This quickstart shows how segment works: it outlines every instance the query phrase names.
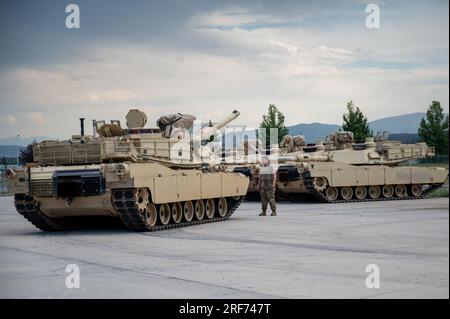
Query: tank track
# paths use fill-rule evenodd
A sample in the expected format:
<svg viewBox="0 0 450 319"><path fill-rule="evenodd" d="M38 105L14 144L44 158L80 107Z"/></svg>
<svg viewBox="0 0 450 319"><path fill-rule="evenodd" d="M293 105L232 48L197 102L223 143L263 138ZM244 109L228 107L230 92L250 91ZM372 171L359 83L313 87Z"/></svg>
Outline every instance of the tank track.
<svg viewBox="0 0 450 319"><path fill-rule="evenodd" d="M280 191L278 199L276 198L277 202L278 200L282 201L284 200L292 202L315 202L317 198L314 194L310 192L308 193L296 193L292 194L288 193L284 193Z"/></svg>
<svg viewBox="0 0 450 319"><path fill-rule="evenodd" d="M112 191L112 201L113 205L121 219L128 229L141 232L148 231L157 231L191 226L203 224L228 220L233 213L240 205L244 197L241 196L238 200L231 198L228 201L228 209L227 214L223 217L214 217L210 219L206 218L206 216L201 220L193 220L189 222L172 223L172 218L168 225L156 225L151 227L145 222L145 218L140 213L138 209L138 205L135 199L136 189L120 189Z"/></svg>
<svg viewBox="0 0 450 319"><path fill-rule="evenodd" d="M423 191L422 195L417 197L415 196L408 195L404 197L400 198L394 196L390 198L381 197L373 199L367 197L363 199L359 199L353 198L350 200L337 199L335 200L329 200L323 192L316 189L313 182L313 178L305 178L304 184L311 194L313 194L319 201L329 203L340 203L363 202L381 201L402 200L407 200L422 199L424 198L434 191L440 188L444 183L436 184L431 184L427 189Z"/></svg>
<svg viewBox="0 0 450 319"><path fill-rule="evenodd" d="M15 194L15 198L14 202L17 212L30 222L36 227L44 231L58 231L67 230L68 226L66 225L62 219L49 218L41 212L35 200L30 196L23 194Z"/></svg>

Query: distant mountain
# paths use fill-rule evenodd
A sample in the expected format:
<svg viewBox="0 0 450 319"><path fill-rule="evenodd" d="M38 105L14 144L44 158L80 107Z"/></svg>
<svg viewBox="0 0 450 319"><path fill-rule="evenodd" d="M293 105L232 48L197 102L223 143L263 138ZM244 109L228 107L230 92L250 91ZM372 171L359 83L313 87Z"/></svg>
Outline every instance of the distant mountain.
<svg viewBox="0 0 450 319"><path fill-rule="evenodd" d="M403 133L399 133L401 134L391 134L389 135L389 139L392 140L399 141L406 144L413 144L419 142L421 140L418 134L417 133L413 134Z"/></svg>
<svg viewBox="0 0 450 319"><path fill-rule="evenodd" d="M16 158L16 151L17 153L16 145L0 145L0 159L4 157L9 158ZM25 147L19 146L19 151L24 148Z"/></svg>
<svg viewBox="0 0 450 319"><path fill-rule="evenodd" d="M316 123L306 124L302 123L292 126L288 127L290 135L304 135L307 143L314 143L318 140L322 140L328 135L333 132L338 131L340 127L339 125L331 124L326 124Z"/></svg>
<svg viewBox="0 0 450 319"><path fill-rule="evenodd" d="M35 141L39 142L45 140L52 139L46 136L33 136L35 137L30 137L22 138L24 137L19 137L18 145L21 146L26 146ZM17 138L15 137L9 137L5 138L0 138L0 145L14 145L14 147L17 143Z"/></svg>
<svg viewBox="0 0 450 319"><path fill-rule="evenodd" d="M404 142L414 143L419 140L417 133L421 119L426 117L426 113L413 113L383 118L369 122L369 127L373 130L374 136L379 132L386 131L390 132L390 139L400 140ZM339 130L340 126L331 124L314 123L308 124L300 123L300 124L289 126L289 134L294 135L298 135L300 134L305 136L307 143L314 143L318 140L322 140L331 133Z"/></svg>
<svg viewBox="0 0 450 319"><path fill-rule="evenodd" d="M413 113L397 116L387 117L370 122L369 125L375 135L379 131L388 131L392 133L399 133L416 134L418 130L419 125L422 118L426 118L426 113Z"/></svg>

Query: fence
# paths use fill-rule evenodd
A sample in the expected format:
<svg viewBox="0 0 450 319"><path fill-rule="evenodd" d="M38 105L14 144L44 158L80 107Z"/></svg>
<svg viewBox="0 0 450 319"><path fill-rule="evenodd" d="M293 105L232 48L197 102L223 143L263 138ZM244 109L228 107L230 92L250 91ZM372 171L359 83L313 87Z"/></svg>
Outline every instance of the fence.
<svg viewBox="0 0 450 319"><path fill-rule="evenodd" d="M6 194L8 193L7 188L7 182L4 176L4 173L6 169L11 167L11 168L16 166L15 160L14 158L14 162L12 161L8 161L7 163L9 164L3 164L0 168L0 194Z"/></svg>
<svg viewBox="0 0 450 319"><path fill-rule="evenodd" d="M447 155L438 154L433 157L414 160L413 160L403 165L416 166L431 166L444 167L448 168L449 166L449 156Z"/></svg>
<svg viewBox="0 0 450 319"><path fill-rule="evenodd" d="M4 177L4 168L1 168L0 171L0 194L5 194L7 193L6 180Z"/></svg>

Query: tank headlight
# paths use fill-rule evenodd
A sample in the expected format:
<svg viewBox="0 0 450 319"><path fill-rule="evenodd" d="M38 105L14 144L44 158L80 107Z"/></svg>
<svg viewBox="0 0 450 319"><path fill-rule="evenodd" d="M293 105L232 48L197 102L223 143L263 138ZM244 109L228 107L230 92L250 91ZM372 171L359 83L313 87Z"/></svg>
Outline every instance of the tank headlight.
<svg viewBox="0 0 450 319"><path fill-rule="evenodd" d="M16 176L16 172L12 169L9 168L5 170L4 175L7 179L12 179Z"/></svg>
<svg viewBox="0 0 450 319"><path fill-rule="evenodd" d="M129 173L129 166L126 164L120 163L115 165L115 169L114 170L117 175L124 175Z"/></svg>

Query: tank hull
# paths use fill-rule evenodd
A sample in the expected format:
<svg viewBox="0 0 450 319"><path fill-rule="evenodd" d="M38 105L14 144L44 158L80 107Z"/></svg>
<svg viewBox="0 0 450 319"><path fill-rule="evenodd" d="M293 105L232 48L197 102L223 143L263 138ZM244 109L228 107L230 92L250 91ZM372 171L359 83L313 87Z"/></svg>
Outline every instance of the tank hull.
<svg viewBox="0 0 450 319"><path fill-rule="evenodd" d="M40 210L47 216L53 218L75 217L92 216L119 216L112 205L111 198L111 190L107 190L104 194L100 195L84 197L75 197L69 200L68 199L48 197L33 197L34 199L39 205Z"/></svg>
<svg viewBox="0 0 450 319"><path fill-rule="evenodd" d="M281 166L280 171L298 172L296 176L292 174L288 175L279 173L277 185L278 190L288 198L308 193L314 195L318 200L326 202L340 202L406 199L418 199L424 197L441 186L448 177L448 169L437 167L394 167L382 165L363 165L359 166L333 162L312 162L308 165L296 164Z"/></svg>
<svg viewBox="0 0 450 319"><path fill-rule="evenodd" d="M67 220L79 217L119 217L127 227L134 230L147 231L193 225L199 223L225 220L229 218L245 195L249 184L249 179L240 173L212 172L195 169L172 169L157 163L147 162L145 163L123 163L77 166L32 167L21 173L27 178L23 178L21 183L13 182L15 192L15 203L17 211L42 230L59 230L71 228Z"/></svg>

